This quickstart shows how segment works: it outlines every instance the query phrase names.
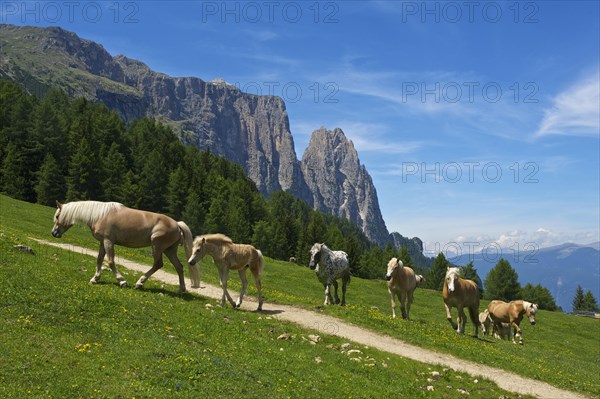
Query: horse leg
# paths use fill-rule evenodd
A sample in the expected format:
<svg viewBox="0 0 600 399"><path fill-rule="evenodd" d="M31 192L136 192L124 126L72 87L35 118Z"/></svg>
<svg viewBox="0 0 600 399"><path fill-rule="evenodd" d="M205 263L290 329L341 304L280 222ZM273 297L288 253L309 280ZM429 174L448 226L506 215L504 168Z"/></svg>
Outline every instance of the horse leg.
<svg viewBox="0 0 600 399"><path fill-rule="evenodd" d="M332 283L334 287L334 298L335 300L334 303L339 305L340 301L338 294L338 283L335 279Z"/></svg>
<svg viewBox="0 0 600 399"><path fill-rule="evenodd" d="M221 274L221 284L223 291L222 301L221 305L225 308L225 297L229 301L233 308L236 308L236 304L228 292L227 288L228 274L229 270L227 266L225 266L222 271Z"/></svg>
<svg viewBox="0 0 600 399"><path fill-rule="evenodd" d="M330 294L330 283L326 283L324 284L325 288L325 300L324 305L328 305L330 300L331 295Z"/></svg>
<svg viewBox="0 0 600 399"><path fill-rule="evenodd" d="M126 281L117 269L115 264L114 255L114 245L112 241L105 239L104 242L104 246L106 253L109 266L114 274L116 279L119 283L120 287L123 287L127 285Z"/></svg>
<svg viewBox="0 0 600 399"><path fill-rule="evenodd" d="M475 327L475 337L478 337L479 326L478 309L476 309L476 308L472 306L468 308L471 320Z"/></svg>
<svg viewBox="0 0 600 399"><path fill-rule="evenodd" d="M103 242L100 242L98 256L97 255L96 271L95 275L91 278L90 283L95 284L99 281L101 273L101 271L102 263L106 253Z"/></svg>
<svg viewBox="0 0 600 399"><path fill-rule="evenodd" d="M342 297L341 306L345 306L346 302L345 298L346 294L346 290L348 281L348 279L344 278L342 280Z"/></svg>
<svg viewBox="0 0 600 399"><path fill-rule="evenodd" d="M516 344L515 338L518 338L519 340L519 344L523 345L523 342L522 331L519 326L519 325L512 321L512 325L514 328L513 344L514 343Z"/></svg>
<svg viewBox="0 0 600 399"><path fill-rule="evenodd" d="M163 256L161 251L159 251L153 244L153 254L154 262L152 268L142 275L136 283L135 288L138 289L142 288L143 285L147 279L151 276L163 266Z"/></svg>
<svg viewBox="0 0 600 399"><path fill-rule="evenodd" d="M235 307L240 307L243 299L243 297L246 291L247 285L246 271L244 267L238 271L242 284L242 285L239 297L237 302L236 303Z"/></svg>
<svg viewBox="0 0 600 399"><path fill-rule="evenodd" d="M392 309L393 318L396 318L396 308L395 293L389 290L388 290L390 294L390 297Z"/></svg>
<svg viewBox="0 0 600 399"><path fill-rule="evenodd" d="M458 309L458 316L457 320L459 325L459 329L457 330L460 334L464 334L466 323L466 315L463 307L459 306Z"/></svg>
<svg viewBox="0 0 600 399"><path fill-rule="evenodd" d="M414 297L413 298L414 291L410 291L408 294L407 299L407 308L406 312L407 316L407 320L410 320L410 315L409 317L410 311L410 310Z"/></svg>
<svg viewBox="0 0 600 399"><path fill-rule="evenodd" d="M402 318L405 319L407 319L406 305L407 296L405 291L400 290L399 294L400 298L400 302Z"/></svg>
<svg viewBox="0 0 600 399"><path fill-rule="evenodd" d="M172 246L168 248L165 252L168 258L175 268L178 274L179 280L179 287L180 285L179 293L183 293L186 292L185 282L184 277L184 270L183 266L179 260L177 256L178 242Z"/></svg>
<svg viewBox="0 0 600 399"><path fill-rule="evenodd" d="M261 289L261 282L259 273L257 272L252 271L255 281L255 285L257 289L258 293L258 306L257 310L260 311L262 310L263 301Z"/></svg>
<svg viewBox="0 0 600 399"><path fill-rule="evenodd" d="M447 319L451 325L454 330L457 330L458 328L457 324L452 320L451 312L451 308L445 303L444 304L446 310L447 318Z"/></svg>

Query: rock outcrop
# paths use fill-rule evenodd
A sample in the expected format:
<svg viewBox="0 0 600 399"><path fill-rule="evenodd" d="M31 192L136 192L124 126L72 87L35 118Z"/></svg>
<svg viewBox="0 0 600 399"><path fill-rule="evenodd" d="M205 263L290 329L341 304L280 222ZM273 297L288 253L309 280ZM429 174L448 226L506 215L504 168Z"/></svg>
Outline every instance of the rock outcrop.
<svg viewBox="0 0 600 399"><path fill-rule="evenodd" d="M315 208L353 221L361 227L369 239L384 246L388 238L388 232L381 214L376 190L371 178L364 165L361 164L352 141L348 140L341 129L337 128L331 131L322 127L318 130L314 131L302 158L301 165L304 178L312 196L312 201Z"/></svg>

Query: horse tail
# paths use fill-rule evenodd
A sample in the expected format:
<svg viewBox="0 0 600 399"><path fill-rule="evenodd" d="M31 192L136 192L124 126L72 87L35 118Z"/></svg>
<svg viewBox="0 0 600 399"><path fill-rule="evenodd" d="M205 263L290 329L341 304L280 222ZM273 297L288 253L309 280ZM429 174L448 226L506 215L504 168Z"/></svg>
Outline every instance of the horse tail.
<svg viewBox="0 0 600 399"><path fill-rule="evenodd" d="M190 229L184 221L177 222L182 234L180 242L184 247L186 255L186 263L192 255L193 245L193 238L192 233ZM199 269L199 262L193 266L188 264L189 268L190 276L191 283L194 288L200 286Z"/></svg>
<svg viewBox="0 0 600 399"><path fill-rule="evenodd" d="M264 269L264 258L261 251L257 249L256 250L258 257L258 262L257 275L261 275L263 273Z"/></svg>

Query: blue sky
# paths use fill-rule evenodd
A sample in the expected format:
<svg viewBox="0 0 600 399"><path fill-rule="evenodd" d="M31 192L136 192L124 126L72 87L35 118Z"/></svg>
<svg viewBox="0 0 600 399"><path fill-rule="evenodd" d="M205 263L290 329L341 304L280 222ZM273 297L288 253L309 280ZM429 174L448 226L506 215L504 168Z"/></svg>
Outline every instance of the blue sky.
<svg viewBox="0 0 600 399"><path fill-rule="evenodd" d="M196 76L208 81L219 77L250 93L280 95L286 102L297 153L300 159L314 129L340 127L353 142L376 185L383 216L389 230L423 238L427 250L435 252L456 244L464 250L494 242L508 248L545 247L569 241L584 244L600 241L600 76L600 10L598 1L501 2L315 1L202 2L122 1L98 2L4 2L0 8L1 22L25 25L57 25L102 44L112 55L123 54L147 63L152 69L175 76Z"/></svg>

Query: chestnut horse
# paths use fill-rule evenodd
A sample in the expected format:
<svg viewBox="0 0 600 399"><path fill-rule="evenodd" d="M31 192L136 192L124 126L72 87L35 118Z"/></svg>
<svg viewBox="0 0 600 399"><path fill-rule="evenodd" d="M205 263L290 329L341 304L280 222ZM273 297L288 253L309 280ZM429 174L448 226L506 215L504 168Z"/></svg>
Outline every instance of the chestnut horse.
<svg viewBox="0 0 600 399"><path fill-rule="evenodd" d="M413 296L417 283L415 274L412 268L404 266L402 261L394 257L388 263L387 268L387 272L385 276L387 283L388 291L390 295L393 317L396 318L396 304L395 297L397 296L400 301L401 307L402 318L409 319L410 308L413 301Z"/></svg>
<svg viewBox="0 0 600 399"><path fill-rule="evenodd" d="M507 323L514 328L514 334L512 338L513 343L516 343L515 338L519 337L519 343L523 345L522 331L519 326L520 323L524 316L527 316L532 325L536 325L536 314L538 310L538 305L522 300L515 300L508 303L500 300L494 300L489 303L487 309L494 324L494 327L500 332L502 329L501 323ZM512 329L509 332L509 340L512 333Z"/></svg>
<svg viewBox="0 0 600 399"><path fill-rule="evenodd" d="M479 310L479 304L480 300L478 287L474 281L460 278L459 273L459 268L454 268L448 267L443 288L443 299L446 310L447 319L455 330L459 333L464 333L466 322L466 316L463 309L464 307L468 308L471 320L475 327L475 337L478 337L479 318L478 320ZM458 310L457 324L452 320L451 311L452 307L456 307Z"/></svg>
<svg viewBox="0 0 600 399"><path fill-rule="evenodd" d="M106 254L109 265L121 287L126 286L127 282L116 268L114 257L114 245L136 248L151 246L154 260L152 268L137 280L135 288L140 288L148 278L163 266L163 253L165 253L177 271L179 278L179 293L186 292L183 267L177 256L178 245L183 243L187 256L191 255L192 243L192 234L188 226L183 222L177 222L165 215L129 208L116 202L79 201L62 204L56 200L57 208L54 217L53 237L60 238L73 224L84 224L89 227L93 236L100 242L95 274L89 283L97 283L100 277L103 260ZM189 268L192 287L199 287L198 270L190 265Z"/></svg>
<svg viewBox="0 0 600 399"><path fill-rule="evenodd" d="M264 260L261 251L251 245L243 244L236 244L228 237L222 234L206 234L195 238L191 254L188 261L190 265L194 265L205 256L208 255L212 257L218 269L222 290L222 295L221 306L225 306L226 297L234 308L240 307L247 287L246 268L249 268L253 275L258 293L258 311L262 310L263 301L262 297L260 275L264 269ZM242 284L242 288L237 302L234 302L227 290L227 283L229 270L234 270L238 271Z"/></svg>

